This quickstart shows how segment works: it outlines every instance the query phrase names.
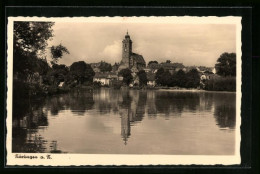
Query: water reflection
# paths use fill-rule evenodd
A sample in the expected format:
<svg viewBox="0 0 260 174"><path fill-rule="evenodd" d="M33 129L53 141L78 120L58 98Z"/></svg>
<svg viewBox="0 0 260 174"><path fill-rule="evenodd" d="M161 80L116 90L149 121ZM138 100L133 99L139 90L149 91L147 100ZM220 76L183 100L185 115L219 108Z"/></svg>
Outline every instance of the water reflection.
<svg viewBox="0 0 260 174"><path fill-rule="evenodd" d="M64 150L58 146L59 142L57 139L46 140L44 136L41 135L40 130L48 129L51 118L60 117L61 113L65 111L70 111L71 115L84 117L89 114L95 117L107 117L111 120L120 116L121 124L121 139L122 144L127 145L130 138L136 135L130 132L134 125L141 127L144 119L155 120L159 117L167 121L171 119L186 117L192 117L205 116L207 117L214 116L215 124L221 129L234 129L236 124L236 120L235 93L221 93L199 92L180 92L164 91L142 90L144 91L121 89L123 90L103 89L92 91L83 90L69 93L32 101L14 101L13 118L13 152L41 152L64 153ZM105 129L101 131L107 131Z"/></svg>
<svg viewBox="0 0 260 174"><path fill-rule="evenodd" d="M223 99L220 94L220 96L215 96L215 100L219 102L217 102L215 103L215 107L214 114L216 121L217 125L221 128L227 128L234 129L236 125L235 126L236 120L236 110L234 97L232 98L233 97Z"/></svg>

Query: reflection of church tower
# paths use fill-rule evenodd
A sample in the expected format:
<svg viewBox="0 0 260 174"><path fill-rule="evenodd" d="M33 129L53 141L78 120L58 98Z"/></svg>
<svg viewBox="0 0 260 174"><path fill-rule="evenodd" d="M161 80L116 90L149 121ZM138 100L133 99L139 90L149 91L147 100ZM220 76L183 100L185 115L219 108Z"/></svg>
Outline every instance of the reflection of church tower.
<svg viewBox="0 0 260 174"><path fill-rule="evenodd" d="M131 41L129 34L128 36L128 31L126 35L125 34L125 38L122 42L122 59L121 64L125 64L127 67L128 69L130 65L130 57L132 53L132 39Z"/></svg>
<svg viewBox="0 0 260 174"><path fill-rule="evenodd" d="M129 138L130 134L130 126L129 113L127 113L130 111L128 111L125 113L121 114L121 135L124 141L125 145L127 144L127 139Z"/></svg>

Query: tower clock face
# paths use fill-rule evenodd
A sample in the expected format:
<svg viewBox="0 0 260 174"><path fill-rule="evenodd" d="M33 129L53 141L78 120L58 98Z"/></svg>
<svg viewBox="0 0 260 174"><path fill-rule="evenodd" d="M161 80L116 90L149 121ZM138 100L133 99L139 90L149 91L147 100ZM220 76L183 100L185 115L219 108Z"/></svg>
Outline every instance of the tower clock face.
<svg viewBox="0 0 260 174"><path fill-rule="evenodd" d="M125 47L124 51L126 52L127 49Z"/></svg>

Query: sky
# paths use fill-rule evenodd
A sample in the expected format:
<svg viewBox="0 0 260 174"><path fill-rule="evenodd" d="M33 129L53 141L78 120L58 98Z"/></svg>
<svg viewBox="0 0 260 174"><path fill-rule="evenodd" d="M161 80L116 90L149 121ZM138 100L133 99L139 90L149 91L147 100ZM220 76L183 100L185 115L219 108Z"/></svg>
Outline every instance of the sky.
<svg viewBox="0 0 260 174"><path fill-rule="evenodd" d="M147 65L149 61L157 60L159 63L168 60L175 62L182 63L186 66L205 66L212 67L215 65L218 58L222 53L227 52L231 53L236 51L236 24L199 24L153 23L110 22L67 22L57 21L53 27L53 32L54 36L51 41L48 42L48 46L61 44L69 50L70 54L63 56L59 63L69 66L74 62L83 60L87 63L94 63L102 61L100 60L113 64L121 61L122 53L122 41L127 31L127 29L133 43L133 52L143 55ZM50 60L50 54L48 54L46 59Z"/></svg>

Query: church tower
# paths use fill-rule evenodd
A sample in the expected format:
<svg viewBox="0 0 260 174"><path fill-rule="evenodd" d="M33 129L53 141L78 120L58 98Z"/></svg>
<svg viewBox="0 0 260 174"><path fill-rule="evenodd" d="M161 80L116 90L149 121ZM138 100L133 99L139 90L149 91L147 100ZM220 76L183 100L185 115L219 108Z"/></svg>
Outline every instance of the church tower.
<svg viewBox="0 0 260 174"><path fill-rule="evenodd" d="M125 38L122 42L122 59L121 63L125 65L129 68L130 64L130 57L132 53L132 40L131 40L129 35L128 34L128 30L126 36L125 34Z"/></svg>

